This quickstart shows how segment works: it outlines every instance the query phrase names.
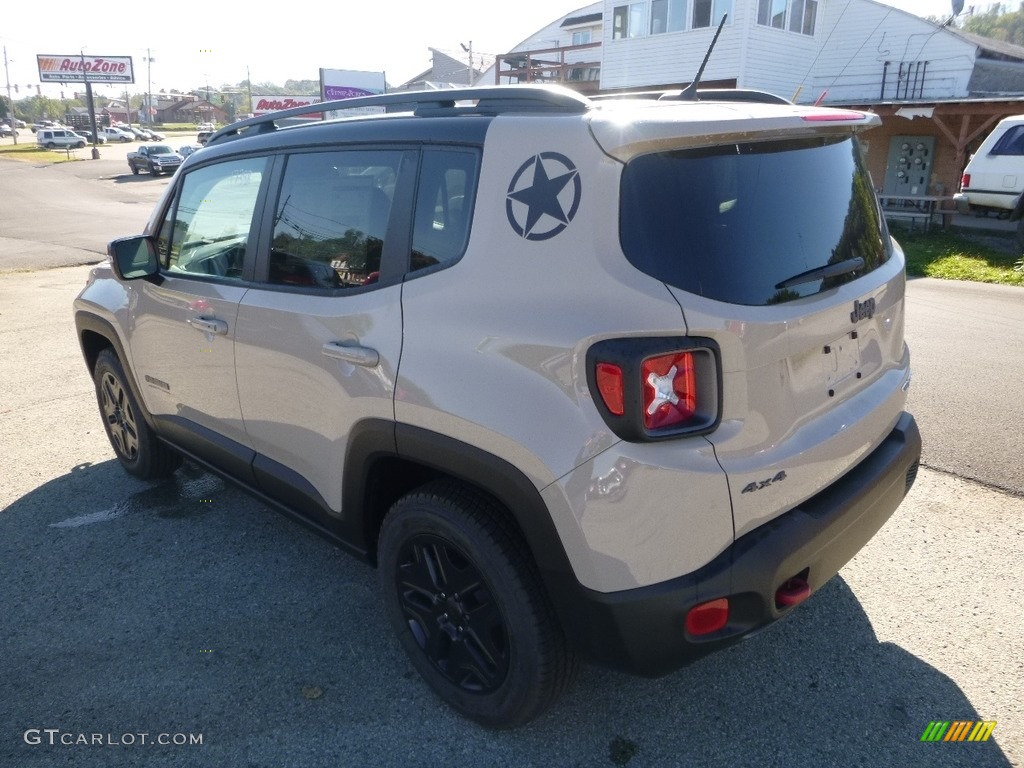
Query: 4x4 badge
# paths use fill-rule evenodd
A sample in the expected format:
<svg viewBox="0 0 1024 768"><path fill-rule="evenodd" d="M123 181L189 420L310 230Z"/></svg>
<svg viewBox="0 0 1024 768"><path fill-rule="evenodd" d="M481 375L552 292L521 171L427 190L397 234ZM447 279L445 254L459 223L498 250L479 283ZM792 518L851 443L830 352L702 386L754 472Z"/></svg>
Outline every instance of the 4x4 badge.
<svg viewBox="0 0 1024 768"><path fill-rule="evenodd" d="M539 241L551 238L563 231L577 213L581 194L581 181L577 169L567 157L557 152L543 152L526 161L515 173L508 188L506 200L506 210L509 223L517 234L529 240ZM527 173L532 168L532 174Z"/></svg>

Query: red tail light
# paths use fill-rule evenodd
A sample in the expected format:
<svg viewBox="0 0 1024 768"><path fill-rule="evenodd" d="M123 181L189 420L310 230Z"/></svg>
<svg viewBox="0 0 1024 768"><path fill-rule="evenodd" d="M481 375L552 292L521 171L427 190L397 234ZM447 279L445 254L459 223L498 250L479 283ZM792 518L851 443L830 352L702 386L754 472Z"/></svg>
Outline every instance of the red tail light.
<svg viewBox="0 0 1024 768"><path fill-rule="evenodd" d="M969 188L971 180L971 175L965 172L962 176L961 186L961 190L965 190L965 189Z"/></svg>
<svg viewBox="0 0 1024 768"><path fill-rule="evenodd" d="M596 367L596 378L597 386L604 404L613 415L621 417L624 413L623 371L619 366L609 363L598 363Z"/></svg>
<svg viewBox="0 0 1024 768"><path fill-rule="evenodd" d="M725 627L728 622L729 614L729 602L727 598L721 598L697 605L690 609L686 616L685 624L687 633L698 636L713 633Z"/></svg>
<svg viewBox="0 0 1024 768"><path fill-rule="evenodd" d="M655 430L687 423L695 416L697 408L697 392L694 356L689 352L681 352L645 359L641 365L641 377L643 381L643 416L645 429Z"/></svg>
<svg viewBox="0 0 1024 768"><path fill-rule="evenodd" d="M592 396L607 424L619 438L636 442L658 440L711 432L717 425L720 417L721 383L718 346L712 340L687 337L643 337L605 340L595 344L587 351L587 374Z"/></svg>

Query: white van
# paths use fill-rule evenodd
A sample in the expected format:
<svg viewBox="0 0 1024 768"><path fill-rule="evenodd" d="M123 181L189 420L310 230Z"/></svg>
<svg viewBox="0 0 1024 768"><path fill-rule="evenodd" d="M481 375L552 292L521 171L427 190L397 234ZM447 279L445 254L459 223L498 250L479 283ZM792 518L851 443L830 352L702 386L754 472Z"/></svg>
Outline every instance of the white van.
<svg viewBox="0 0 1024 768"><path fill-rule="evenodd" d="M1018 228L1018 236L1024 246L1024 195L1024 115L1014 115L1000 121L971 157L963 173L960 192L953 197L960 214L995 212L1021 222Z"/></svg>
<svg viewBox="0 0 1024 768"><path fill-rule="evenodd" d="M69 129L59 128L47 128L37 130L36 136L38 145L49 149L74 147L75 148L83 148L87 145L84 137L80 136Z"/></svg>

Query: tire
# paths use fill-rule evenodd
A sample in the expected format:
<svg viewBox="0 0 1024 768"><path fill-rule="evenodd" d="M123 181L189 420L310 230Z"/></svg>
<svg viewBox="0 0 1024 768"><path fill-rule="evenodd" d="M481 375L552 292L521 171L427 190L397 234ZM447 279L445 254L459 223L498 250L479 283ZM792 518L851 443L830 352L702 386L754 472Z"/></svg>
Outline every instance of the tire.
<svg viewBox="0 0 1024 768"><path fill-rule="evenodd" d="M136 166L132 165L130 165L133 175L137 175L141 172L139 170Z"/></svg>
<svg viewBox="0 0 1024 768"><path fill-rule="evenodd" d="M51 150L55 148L56 146L54 142L47 142L45 145L46 148Z"/></svg>
<svg viewBox="0 0 1024 768"><path fill-rule="evenodd" d="M112 349L106 348L99 353L94 370L94 380L98 403L108 437L119 462L130 474L145 480L161 478L171 475L182 463L182 456L158 440L146 421L145 414L137 402L128 383L119 359Z"/></svg>
<svg viewBox="0 0 1024 768"><path fill-rule="evenodd" d="M85 148L86 145L85 142L79 142L74 146L79 149Z"/></svg>
<svg viewBox="0 0 1024 768"><path fill-rule="evenodd" d="M452 481L437 481L407 495L394 504L383 522L378 548L380 581L386 613L413 665L440 698L464 716L492 729L518 727L540 715L572 684L580 664L569 649L527 547L501 507L480 492Z"/></svg>

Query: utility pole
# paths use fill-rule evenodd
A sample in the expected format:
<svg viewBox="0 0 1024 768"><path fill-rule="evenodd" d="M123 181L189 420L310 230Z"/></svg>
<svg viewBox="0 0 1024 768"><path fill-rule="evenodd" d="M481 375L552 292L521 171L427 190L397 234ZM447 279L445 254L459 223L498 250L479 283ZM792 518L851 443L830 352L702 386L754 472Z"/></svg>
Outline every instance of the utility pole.
<svg viewBox="0 0 1024 768"><path fill-rule="evenodd" d="M147 96L146 100L147 106L146 110L147 122L153 123L153 113L151 87L151 64L153 60L151 57L151 50L147 48Z"/></svg>
<svg viewBox="0 0 1024 768"><path fill-rule="evenodd" d="M7 98L11 113L10 117L13 134L13 139L14 145L18 145L17 120L14 111L13 101L11 95L11 87L9 79L9 72L6 46L4 46L4 62L7 94Z"/></svg>
<svg viewBox="0 0 1024 768"><path fill-rule="evenodd" d="M472 40L470 40L468 46L460 43L460 45L464 51L468 52L468 65L467 84L472 86L474 73L473 64L473 55Z"/></svg>
<svg viewBox="0 0 1024 768"><path fill-rule="evenodd" d="M251 77L249 67L247 64L247 75L246 79L247 85L247 90L249 106L248 114L252 114L254 112L252 102L252 98Z"/></svg>
<svg viewBox="0 0 1024 768"><path fill-rule="evenodd" d="M81 61L81 69L86 92L86 100L90 118L90 122L93 138L92 159L99 159L100 156L98 146L98 130L95 113L95 108L91 83L88 79L84 56L84 51L80 51Z"/></svg>

